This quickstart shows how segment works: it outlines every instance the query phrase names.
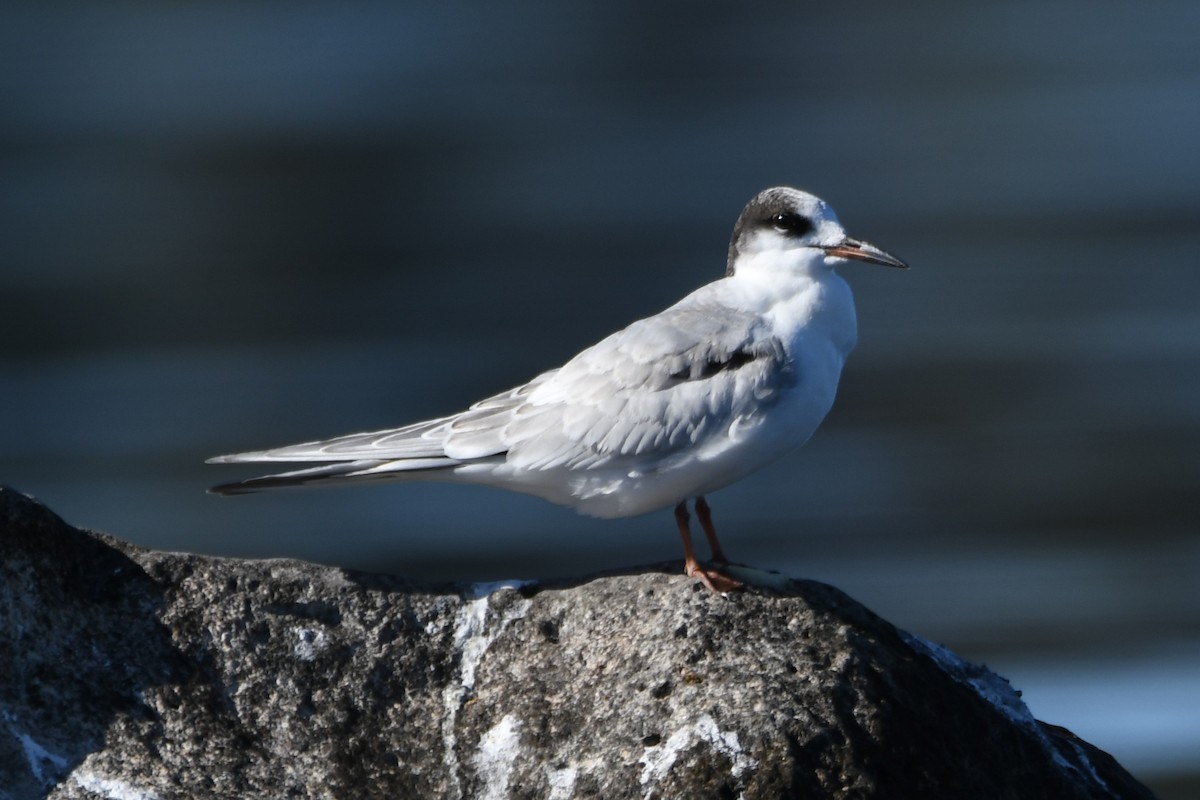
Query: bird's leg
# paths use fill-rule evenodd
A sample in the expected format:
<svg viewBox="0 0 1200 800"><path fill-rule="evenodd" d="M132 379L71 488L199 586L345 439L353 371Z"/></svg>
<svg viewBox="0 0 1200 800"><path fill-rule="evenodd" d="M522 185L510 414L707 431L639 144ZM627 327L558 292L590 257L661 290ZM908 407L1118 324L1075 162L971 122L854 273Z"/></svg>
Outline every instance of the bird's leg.
<svg viewBox="0 0 1200 800"><path fill-rule="evenodd" d="M722 593L743 588L743 583L714 570L706 570L696 559L692 546L688 512L685 500L675 507L675 517L683 545L685 557L685 574L691 577L699 579L709 590L715 593Z"/></svg>
<svg viewBox="0 0 1200 800"><path fill-rule="evenodd" d="M730 563L719 542L712 519L710 507L703 496L698 496L695 501L695 508L698 518L706 536L710 549L712 560L715 564L726 564Z"/></svg>
<svg viewBox="0 0 1200 800"><path fill-rule="evenodd" d="M704 576L703 571L698 562L693 551L688 511L685 500L675 507L675 518L682 541L685 557L685 573L689 576L698 576L708 585L707 576Z"/></svg>

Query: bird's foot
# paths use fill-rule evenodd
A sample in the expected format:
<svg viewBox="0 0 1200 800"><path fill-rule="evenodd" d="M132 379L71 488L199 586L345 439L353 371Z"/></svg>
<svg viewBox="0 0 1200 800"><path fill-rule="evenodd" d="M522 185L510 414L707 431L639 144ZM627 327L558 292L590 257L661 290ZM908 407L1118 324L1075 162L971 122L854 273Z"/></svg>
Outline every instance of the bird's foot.
<svg viewBox="0 0 1200 800"><path fill-rule="evenodd" d="M697 562L693 561L685 564L685 575L697 579L711 591L717 594L743 590L746 586L743 582L713 567L705 567Z"/></svg>

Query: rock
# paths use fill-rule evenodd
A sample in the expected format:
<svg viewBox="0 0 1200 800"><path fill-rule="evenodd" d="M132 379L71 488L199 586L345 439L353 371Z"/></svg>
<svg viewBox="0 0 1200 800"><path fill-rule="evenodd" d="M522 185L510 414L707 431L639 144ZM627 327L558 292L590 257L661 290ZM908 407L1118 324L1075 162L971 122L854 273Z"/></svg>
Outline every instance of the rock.
<svg viewBox="0 0 1200 800"><path fill-rule="evenodd" d="M677 573L678 565L557 584L435 585L284 560L248 561L146 551L104 535L72 528L34 500L0 487L0 798L562 798L1146 798L1152 796L1107 755L1061 729L1036 722L1005 680L890 625L830 586L785 580L774 588L717 597Z"/></svg>

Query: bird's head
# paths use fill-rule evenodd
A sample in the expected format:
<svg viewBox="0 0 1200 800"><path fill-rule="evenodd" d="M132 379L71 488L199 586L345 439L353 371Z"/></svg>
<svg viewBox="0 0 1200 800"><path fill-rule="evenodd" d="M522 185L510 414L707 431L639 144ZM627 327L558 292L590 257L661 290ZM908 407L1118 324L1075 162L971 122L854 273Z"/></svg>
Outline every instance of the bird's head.
<svg viewBox="0 0 1200 800"><path fill-rule="evenodd" d="M762 191L749 202L737 220L729 246L727 276L746 270L785 271L791 274L814 274L831 269L847 260L854 260L900 268L908 268L905 262L875 246L847 235L832 208L823 200L809 193L789 187L774 187Z"/></svg>

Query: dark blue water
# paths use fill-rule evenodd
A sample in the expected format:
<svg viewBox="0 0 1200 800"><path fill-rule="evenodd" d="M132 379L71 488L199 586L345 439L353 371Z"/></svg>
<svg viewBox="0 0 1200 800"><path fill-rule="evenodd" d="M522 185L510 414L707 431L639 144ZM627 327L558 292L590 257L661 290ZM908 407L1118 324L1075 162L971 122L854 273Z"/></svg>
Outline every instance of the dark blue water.
<svg viewBox="0 0 1200 800"><path fill-rule="evenodd" d="M764 9L593 3L558 7L363 3L250 8L233 4L58 6L0 10L0 480L39 496L70 520L150 546L230 555L285 556L421 575L478 579L573 574L679 556L669 513L622 521L590 521L536 500L485 489L421 485L217 499L202 489L251 471L201 464L215 454L392 425L450 411L531 377L609 332L722 274L728 232L744 201L764 186L790 182L828 198L850 231L907 258L912 272L846 268L858 302L861 335L834 412L809 446L776 466L710 498L730 554L740 560L834 583L894 621L1010 676L1036 714L1107 749L1166 797L1183 796L1200 760L1200 215L1200 6L1073 3L970 9L958 4Z"/></svg>

